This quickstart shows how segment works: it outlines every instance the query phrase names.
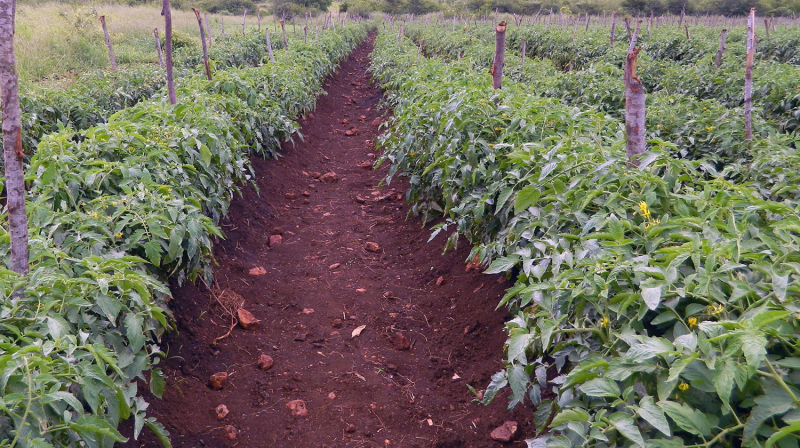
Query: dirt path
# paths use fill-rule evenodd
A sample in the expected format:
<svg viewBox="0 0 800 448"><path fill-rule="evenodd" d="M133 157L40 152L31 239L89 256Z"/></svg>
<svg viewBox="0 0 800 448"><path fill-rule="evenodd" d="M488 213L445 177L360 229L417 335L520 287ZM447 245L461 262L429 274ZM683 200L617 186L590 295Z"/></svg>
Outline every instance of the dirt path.
<svg viewBox="0 0 800 448"><path fill-rule="evenodd" d="M304 141L285 149L283 158L276 161L253 160L260 196L250 187L233 204L223 227L228 239L217 244L215 278L220 288L238 292L261 324L254 332L237 328L214 349L212 341L227 331L228 322L205 288L190 285L176 289L172 304L180 334L168 337L167 388L163 401L152 398L151 413L167 426L176 447L227 446L258 447L469 447L500 446L488 438L490 430L509 418L505 394L488 407L473 403L466 383L482 389L501 366L504 312L492 312L507 285L492 277L464 270L469 247L462 241L458 250L442 256L443 238L426 244L430 232L415 218L406 219L408 205L391 189L375 189L385 172L359 166L373 161L381 92L368 82L370 40L360 46L324 86L328 94L319 99L316 111L301 122ZM222 391L207 387L209 375L225 371L231 376ZM307 416L293 416L285 404L304 399ZM255 365L262 353L274 358L274 367L265 372ZM325 183L313 177L335 171L339 182ZM235 440L227 440L225 426L232 425L239 431ZM223 403L231 413L219 420L214 409ZM282 234L282 244L269 247L271 234ZM156 446L149 436L131 446ZM377 253L365 250L367 241L379 244ZM250 275L250 269L263 266L265 275ZM360 136L344 135L351 128L359 129ZM359 326L366 326L358 337L350 337ZM405 184L392 185L403 192Z"/></svg>

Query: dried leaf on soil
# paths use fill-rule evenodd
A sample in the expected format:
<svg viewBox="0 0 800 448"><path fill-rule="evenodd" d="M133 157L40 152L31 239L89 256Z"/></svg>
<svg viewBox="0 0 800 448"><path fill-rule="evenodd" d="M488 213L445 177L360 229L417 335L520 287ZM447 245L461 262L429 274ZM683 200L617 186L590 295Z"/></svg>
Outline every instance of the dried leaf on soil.
<svg viewBox="0 0 800 448"><path fill-rule="evenodd" d="M351 337L352 338L358 337L363 331L366 327L366 325L361 325L353 330Z"/></svg>

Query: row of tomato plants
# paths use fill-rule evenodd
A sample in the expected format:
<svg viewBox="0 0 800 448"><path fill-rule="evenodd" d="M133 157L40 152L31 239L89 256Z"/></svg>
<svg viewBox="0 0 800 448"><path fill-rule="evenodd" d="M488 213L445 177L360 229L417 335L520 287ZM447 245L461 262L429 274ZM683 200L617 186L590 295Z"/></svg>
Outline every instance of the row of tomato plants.
<svg viewBox="0 0 800 448"><path fill-rule="evenodd" d="M23 148L30 153L44 136L65 127L81 130L106 122L107 118L115 112L132 106L143 100L149 99L166 84L166 75L164 67L153 65L141 65L113 71L97 71L84 74L65 88L44 87L33 84L23 85L20 92L23 132ZM209 51L209 58L213 67L218 70L236 67L242 68L260 65L268 56L265 35L252 33L245 36L235 35L217 39ZM183 78L202 71L202 53L195 41L183 41L175 51L175 61L176 77L180 83ZM283 49L283 40L279 38L272 41L274 50ZM296 35L289 35L292 40L296 39Z"/></svg>
<svg viewBox="0 0 800 448"><path fill-rule="evenodd" d="M116 429L120 421L133 416L134 438L148 425L167 446L169 434L146 411L148 404L137 390L144 383L159 397L166 385L158 365L163 356L157 341L171 326L168 307L170 292L163 282L166 276L176 276L179 281L210 275L213 237L222 235L215 222L223 216L238 186L251 178L248 154L271 155L298 130L291 118L313 109L323 79L366 35L367 25L346 25L321 37L318 44L294 44L290 51L275 52L276 63L217 72L213 82L196 76L183 82L177 92L178 105L170 105L164 92L110 116L105 123L82 131L66 130L43 137L32 157L26 178L30 185L29 196L31 271L26 280L3 268L0 275L0 446L27 447L71 446L108 447L125 439ZM9 259L9 236L0 229L0 258Z"/></svg>
<svg viewBox="0 0 800 448"><path fill-rule="evenodd" d="M388 131L380 140L384 163L391 163L387 183L399 174L410 178L409 199L426 220L444 216L433 232L451 232L447 245L454 246L462 235L474 246L468 258L488 265L488 273L505 273L517 280L499 304L510 309L505 365L483 392L482 402L490 402L503 388L510 388L510 408L527 401L533 404L537 437L527 440L529 446L645 446L668 447L792 445L800 427L800 318L798 277L800 273L800 216L794 207L766 197L758 190L703 171L703 161L671 156L680 146L654 138L638 169L630 166L625 156L624 123L593 108L582 108L531 93L528 86L508 80L501 90L492 90L489 77L471 61L420 58L414 43L386 34L379 36L373 56L372 73L385 89L394 113Z"/></svg>

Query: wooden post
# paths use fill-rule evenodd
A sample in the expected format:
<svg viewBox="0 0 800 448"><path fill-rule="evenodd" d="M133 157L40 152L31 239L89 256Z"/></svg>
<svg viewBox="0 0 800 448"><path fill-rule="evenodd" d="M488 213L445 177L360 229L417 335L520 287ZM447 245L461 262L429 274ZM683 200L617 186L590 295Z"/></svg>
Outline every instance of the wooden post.
<svg viewBox="0 0 800 448"><path fill-rule="evenodd" d="M418 61L422 52L423 44L424 40L420 39L420 41L418 49L417 59Z"/></svg>
<svg viewBox="0 0 800 448"><path fill-rule="evenodd" d="M104 33L105 41L109 51L112 70L115 71L117 70L117 66L115 57L106 24L104 15L99 17L102 27Z"/></svg>
<svg viewBox="0 0 800 448"><path fill-rule="evenodd" d="M726 41L727 29L723 29L720 34L720 38L718 50L715 63L716 68L719 68L721 66L723 53L725 49Z"/></svg>
<svg viewBox="0 0 800 448"><path fill-rule="evenodd" d="M160 41L157 28L154 29L155 43L159 60L159 64L160 66L164 66L164 62L161 47Z"/></svg>
<svg viewBox="0 0 800 448"><path fill-rule="evenodd" d="M688 26L688 24L685 24L684 26L685 30L685 34L686 34L687 41L691 41Z"/></svg>
<svg viewBox="0 0 800 448"><path fill-rule="evenodd" d="M632 38L632 34L630 24L630 19L626 17L624 20L624 23L626 28L627 34L627 38L629 42L630 42Z"/></svg>
<svg viewBox="0 0 800 448"><path fill-rule="evenodd" d="M647 29L648 35L649 38L651 35L651 29L653 25L654 13L652 9Z"/></svg>
<svg viewBox="0 0 800 448"><path fill-rule="evenodd" d="M399 28L398 39L398 43L401 43L403 39L404 35L404 24L401 24Z"/></svg>
<svg viewBox="0 0 800 448"><path fill-rule="evenodd" d="M503 21L496 25L496 35L494 60L490 72L493 78L493 85L494 89L502 89L502 75L504 64L505 43L506 23L507 22Z"/></svg>
<svg viewBox="0 0 800 448"><path fill-rule="evenodd" d="M288 50L289 47L286 33L285 28L285 22L282 18L279 23L280 23L281 28L283 36L284 48L284 50Z"/></svg>
<svg viewBox="0 0 800 448"><path fill-rule="evenodd" d="M587 12L586 16L586 20L585 31L587 32L589 31L590 21L590 16L588 12Z"/></svg>
<svg viewBox="0 0 800 448"><path fill-rule="evenodd" d="M526 40L523 39L522 41L521 50L521 68L525 69L524 68L526 55Z"/></svg>
<svg viewBox="0 0 800 448"><path fill-rule="evenodd" d="M245 30L246 16L247 10L245 9L243 13L242 31L242 36L245 36Z"/></svg>
<svg viewBox="0 0 800 448"><path fill-rule="evenodd" d="M307 43L307 37L308 27L306 26L303 27L304 37L304 43Z"/></svg>
<svg viewBox="0 0 800 448"><path fill-rule="evenodd" d="M626 143L626 153L632 165L638 166L637 156L644 153L646 148L645 143L645 102L646 98L642 83L636 75L636 68L640 47L635 47L641 22L639 21L630 42L625 64L624 78L625 84L625 111Z"/></svg>
<svg viewBox="0 0 800 448"><path fill-rule="evenodd" d="M221 36L224 37L225 37L224 22L224 17L222 17L221 20Z"/></svg>
<svg viewBox="0 0 800 448"><path fill-rule="evenodd" d="M616 22L617 18L617 14L615 11L613 14L611 30L610 35L610 47L614 47L613 46L615 34Z"/></svg>
<svg viewBox="0 0 800 448"><path fill-rule="evenodd" d="M202 45L203 55L203 59L206 75L208 80L212 80L212 77L209 63L205 32L204 29L199 11L195 8L191 8L195 14L200 30L200 34Z"/></svg>
<svg viewBox="0 0 800 448"><path fill-rule="evenodd" d="M684 4L681 11L680 18L678 25L679 28L682 27L685 16L686 3L684 3Z"/></svg>
<svg viewBox="0 0 800 448"><path fill-rule="evenodd" d="M266 43L267 43L269 58L270 56L270 61L274 63L275 59L273 54L273 50L271 44L269 32L268 28L265 28Z"/></svg>
<svg viewBox="0 0 800 448"><path fill-rule="evenodd" d="M260 8L257 8L256 10L257 22L258 32L260 35L261 29L260 10Z"/></svg>
<svg viewBox="0 0 800 448"><path fill-rule="evenodd" d="M24 155L21 143L21 113L14 47L15 15L16 0L1 0L0 5L0 89L2 121L2 127L6 184L5 194L7 202L8 225L11 250L11 269L24 277L29 271L28 226L26 211L23 159ZM13 294L19 298L22 294L22 289Z"/></svg>
<svg viewBox="0 0 800 448"><path fill-rule="evenodd" d="M745 124L746 140L752 140L752 73L755 48L755 39L754 35L755 21L755 8L751 8L748 16L746 48L745 84L744 101Z"/></svg>
<svg viewBox="0 0 800 448"><path fill-rule="evenodd" d="M769 39L770 37L770 26L769 21L766 17L764 20L764 24L766 33L766 38Z"/></svg>
<svg viewBox="0 0 800 448"><path fill-rule="evenodd" d="M169 100L171 104L175 105L177 102L174 83L173 64L172 39L172 20L171 15L170 0L162 0L162 9L161 13L165 21L165 43L166 61L167 83Z"/></svg>

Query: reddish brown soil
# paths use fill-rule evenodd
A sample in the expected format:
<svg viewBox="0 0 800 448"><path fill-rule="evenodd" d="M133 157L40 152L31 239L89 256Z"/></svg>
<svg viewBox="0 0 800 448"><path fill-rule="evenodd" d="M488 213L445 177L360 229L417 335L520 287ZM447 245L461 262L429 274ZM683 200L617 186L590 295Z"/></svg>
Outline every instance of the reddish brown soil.
<svg viewBox="0 0 800 448"><path fill-rule="evenodd" d="M230 322L205 287L189 285L174 289L173 310L180 333L165 338L167 386L163 401L150 397L151 413L170 430L175 447L496 447L502 445L489 439L490 431L507 419L529 420L530 408L506 413L507 391L487 407L474 402L466 384L485 389L491 375L501 368L506 312L493 310L508 285L499 278L464 269L469 249L465 241L443 257L444 235L427 244L430 233L416 217L407 218L408 207L402 199L385 196L392 190L376 188L386 172L358 166L373 159L381 92L370 84L367 71L373 38L362 44L326 83L327 96L320 97L316 111L301 122L304 140L285 147L285 157L271 161L253 159L260 194L249 188L231 205L229 218L222 224L227 238L216 246L218 288L237 292L246 300L245 308L262 321L256 330L248 331L238 327L214 349L213 340L226 333ZM223 390L213 390L206 385L211 374L228 371L229 379ZM300 399L307 405L307 416L292 416L286 402ZM309 173L334 171L341 180L325 184L312 178ZM274 367L265 373L255 365L261 353L274 357ZM151 435L146 433L130 446L158 446ZM269 235L282 232L283 244L269 247ZM227 440L225 426L233 425L239 431L235 440ZM214 410L223 403L231 412L220 420ZM365 250L365 242L376 242L381 248L375 253ZM250 269L263 266L266 275L250 275ZM355 328L365 326L359 337L351 337ZM361 135L344 135L353 126ZM405 183L391 185L404 192ZM410 341L411 349L397 350Z"/></svg>

